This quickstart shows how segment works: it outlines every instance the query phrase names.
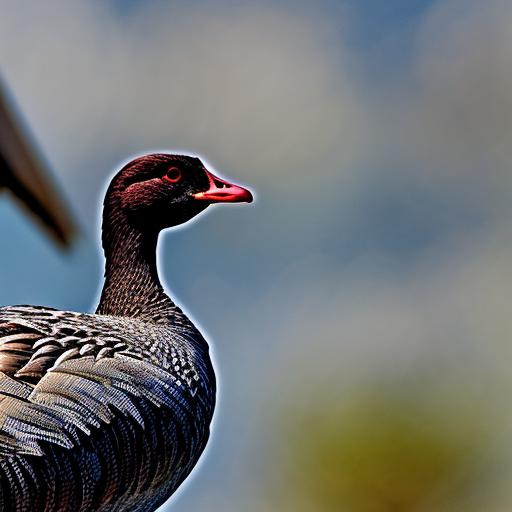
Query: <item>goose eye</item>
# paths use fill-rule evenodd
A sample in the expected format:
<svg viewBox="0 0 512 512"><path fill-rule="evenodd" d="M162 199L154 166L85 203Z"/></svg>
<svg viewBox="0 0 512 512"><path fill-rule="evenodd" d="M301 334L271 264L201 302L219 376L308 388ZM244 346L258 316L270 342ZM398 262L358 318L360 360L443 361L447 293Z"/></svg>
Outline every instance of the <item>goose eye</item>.
<svg viewBox="0 0 512 512"><path fill-rule="evenodd" d="M167 170L167 171L163 178L167 181L171 183L176 183L182 180L182 174L180 169L176 167L172 167Z"/></svg>

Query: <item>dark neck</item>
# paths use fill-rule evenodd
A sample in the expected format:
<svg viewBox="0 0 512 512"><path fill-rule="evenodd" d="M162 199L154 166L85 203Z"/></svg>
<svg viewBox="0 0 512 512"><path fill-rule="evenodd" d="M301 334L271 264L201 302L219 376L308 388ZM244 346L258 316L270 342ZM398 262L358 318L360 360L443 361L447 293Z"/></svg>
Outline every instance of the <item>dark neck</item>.
<svg viewBox="0 0 512 512"><path fill-rule="evenodd" d="M156 252L158 231L141 230L130 225L122 212L106 210L103 225L103 246L106 258L105 281L97 311L98 314L140 318L147 320L161 321L169 318L179 311L171 300L165 293L159 281L156 264Z"/></svg>

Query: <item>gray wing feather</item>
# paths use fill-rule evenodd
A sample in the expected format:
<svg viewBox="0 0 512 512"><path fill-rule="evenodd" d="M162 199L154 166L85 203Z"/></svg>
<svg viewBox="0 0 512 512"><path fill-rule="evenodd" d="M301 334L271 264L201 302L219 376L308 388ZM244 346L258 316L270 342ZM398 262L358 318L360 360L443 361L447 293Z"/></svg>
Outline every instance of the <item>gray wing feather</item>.
<svg viewBox="0 0 512 512"><path fill-rule="evenodd" d="M134 511L153 510L151 504L160 503L187 475L206 443L207 436L196 437L193 432L207 432L212 410L212 401L197 391L198 375L185 354L171 351L170 366L164 369L141 357L142 350L125 337L112 332L112 322L104 329L92 316L26 306L0 309L0 508L17 512L47 510L106 511ZM178 337L186 344L186 333L178 333Z"/></svg>

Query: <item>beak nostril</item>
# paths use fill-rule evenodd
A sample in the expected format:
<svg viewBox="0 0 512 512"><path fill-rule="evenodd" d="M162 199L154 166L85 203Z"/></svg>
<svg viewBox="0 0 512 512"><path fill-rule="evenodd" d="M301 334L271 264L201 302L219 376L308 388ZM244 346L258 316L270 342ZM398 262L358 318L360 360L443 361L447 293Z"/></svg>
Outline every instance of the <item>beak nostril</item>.
<svg viewBox="0 0 512 512"><path fill-rule="evenodd" d="M215 185L218 189L226 188L226 184L219 180L215 179L213 180Z"/></svg>

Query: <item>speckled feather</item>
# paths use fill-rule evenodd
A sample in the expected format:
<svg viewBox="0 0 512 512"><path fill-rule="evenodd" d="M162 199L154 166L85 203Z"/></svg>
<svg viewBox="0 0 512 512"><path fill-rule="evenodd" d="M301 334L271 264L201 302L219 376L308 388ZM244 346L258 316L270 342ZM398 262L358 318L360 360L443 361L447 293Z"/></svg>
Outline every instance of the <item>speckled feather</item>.
<svg viewBox="0 0 512 512"><path fill-rule="evenodd" d="M72 313L29 307L0 308L0 458L1 510L24 511L53 510L72 511L151 511L166 499L190 472L205 446L214 404L215 384L206 344L195 328L182 317L179 324L171 326L129 318Z"/></svg>

